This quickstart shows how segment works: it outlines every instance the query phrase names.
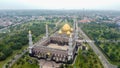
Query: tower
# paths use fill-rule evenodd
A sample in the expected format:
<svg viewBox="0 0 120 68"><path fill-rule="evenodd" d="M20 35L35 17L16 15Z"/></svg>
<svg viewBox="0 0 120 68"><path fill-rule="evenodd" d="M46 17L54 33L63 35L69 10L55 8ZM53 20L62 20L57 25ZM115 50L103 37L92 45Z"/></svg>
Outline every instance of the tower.
<svg viewBox="0 0 120 68"><path fill-rule="evenodd" d="M29 54L33 53L32 52L33 43L32 40L32 35L30 30L29 32Z"/></svg>
<svg viewBox="0 0 120 68"><path fill-rule="evenodd" d="M46 38L48 38L48 25L46 23Z"/></svg>
<svg viewBox="0 0 120 68"><path fill-rule="evenodd" d="M74 19L73 25L73 29L75 32L76 28L76 21Z"/></svg>
<svg viewBox="0 0 120 68"><path fill-rule="evenodd" d="M75 30L75 40L79 39L78 38L78 21L77 23L75 19L75 26L74 24Z"/></svg>
<svg viewBox="0 0 120 68"><path fill-rule="evenodd" d="M56 22L55 25L56 29L58 25L57 24Z"/></svg>
<svg viewBox="0 0 120 68"><path fill-rule="evenodd" d="M72 47L73 43L72 35L70 34L69 42L68 45L69 43L68 55L68 60L74 59L73 58L73 45Z"/></svg>

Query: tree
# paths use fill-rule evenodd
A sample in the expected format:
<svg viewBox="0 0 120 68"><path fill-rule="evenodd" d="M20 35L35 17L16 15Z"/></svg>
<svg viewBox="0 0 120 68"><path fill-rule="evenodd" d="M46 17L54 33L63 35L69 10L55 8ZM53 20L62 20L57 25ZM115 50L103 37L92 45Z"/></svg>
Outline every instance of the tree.
<svg viewBox="0 0 120 68"><path fill-rule="evenodd" d="M118 68L120 68L120 65L118 65Z"/></svg>
<svg viewBox="0 0 120 68"><path fill-rule="evenodd" d="M12 54L13 50L10 48L6 48L8 49L4 49L3 52L5 56L6 57L10 56Z"/></svg>
<svg viewBox="0 0 120 68"><path fill-rule="evenodd" d="M110 59L113 61L115 61L116 58L114 53L111 53L110 55Z"/></svg>
<svg viewBox="0 0 120 68"><path fill-rule="evenodd" d="M59 68L64 68L64 65L62 63Z"/></svg>
<svg viewBox="0 0 120 68"><path fill-rule="evenodd" d="M0 52L5 48L5 44L4 43L0 43Z"/></svg>
<svg viewBox="0 0 120 68"><path fill-rule="evenodd" d="M105 46L104 49L105 52L108 52L109 50L107 46Z"/></svg>
<svg viewBox="0 0 120 68"><path fill-rule="evenodd" d="M6 58L4 54L1 52L0 53L0 61L5 59Z"/></svg>

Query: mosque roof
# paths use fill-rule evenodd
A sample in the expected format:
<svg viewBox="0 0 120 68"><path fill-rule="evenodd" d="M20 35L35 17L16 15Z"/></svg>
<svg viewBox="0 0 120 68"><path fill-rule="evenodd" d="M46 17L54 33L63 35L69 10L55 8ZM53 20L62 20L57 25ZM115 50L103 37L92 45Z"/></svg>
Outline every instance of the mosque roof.
<svg viewBox="0 0 120 68"><path fill-rule="evenodd" d="M58 33L60 34L64 33L65 34L70 35L73 30L73 27L72 29L68 23L67 23L65 24L64 24L62 28L61 27L61 31L60 29Z"/></svg>
<svg viewBox="0 0 120 68"><path fill-rule="evenodd" d="M71 29L70 25L66 23L62 28L62 31L65 32L72 30Z"/></svg>

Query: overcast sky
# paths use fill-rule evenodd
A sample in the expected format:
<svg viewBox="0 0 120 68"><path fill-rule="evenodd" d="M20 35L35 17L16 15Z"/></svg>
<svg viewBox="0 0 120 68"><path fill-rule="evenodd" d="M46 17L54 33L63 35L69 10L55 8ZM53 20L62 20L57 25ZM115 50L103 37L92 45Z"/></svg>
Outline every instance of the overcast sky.
<svg viewBox="0 0 120 68"><path fill-rule="evenodd" d="M93 9L97 9L96 10L100 9L105 10L120 10L120 0L0 0L0 9L84 9L82 8L87 9L91 9L89 10Z"/></svg>

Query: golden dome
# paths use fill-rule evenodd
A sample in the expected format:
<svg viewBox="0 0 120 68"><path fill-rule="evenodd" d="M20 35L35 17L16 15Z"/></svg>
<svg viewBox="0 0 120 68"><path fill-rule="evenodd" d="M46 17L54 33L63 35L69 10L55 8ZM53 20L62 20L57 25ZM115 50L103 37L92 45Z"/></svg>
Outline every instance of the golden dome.
<svg viewBox="0 0 120 68"><path fill-rule="evenodd" d="M50 56L50 52L48 52L47 55Z"/></svg>
<svg viewBox="0 0 120 68"><path fill-rule="evenodd" d="M65 24L62 28L63 33L64 32L71 31L71 29L69 25L70 24Z"/></svg>
<svg viewBox="0 0 120 68"><path fill-rule="evenodd" d="M72 33L69 31L67 31L67 35L70 35Z"/></svg>
<svg viewBox="0 0 120 68"><path fill-rule="evenodd" d="M71 31L73 31L73 28L71 28Z"/></svg>
<svg viewBox="0 0 120 68"><path fill-rule="evenodd" d="M29 29L29 34L31 34L31 31Z"/></svg>
<svg viewBox="0 0 120 68"><path fill-rule="evenodd" d="M62 32L60 29L58 33L61 34Z"/></svg>

